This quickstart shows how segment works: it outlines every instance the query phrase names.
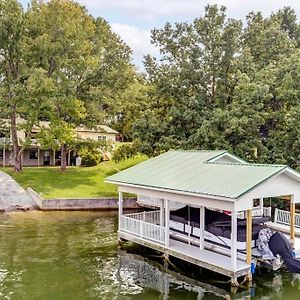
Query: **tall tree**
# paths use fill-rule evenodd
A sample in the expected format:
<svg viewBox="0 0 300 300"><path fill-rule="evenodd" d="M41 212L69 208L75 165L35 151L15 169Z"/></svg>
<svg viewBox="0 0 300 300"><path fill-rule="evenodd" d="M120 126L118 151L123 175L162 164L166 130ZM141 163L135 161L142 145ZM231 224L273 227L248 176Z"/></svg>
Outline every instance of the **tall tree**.
<svg viewBox="0 0 300 300"><path fill-rule="evenodd" d="M249 13L244 27L239 20L227 19L224 7L214 6L206 6L205 15L191 23L177 23L172 27L168 22L163 29L152 31L152 41L160 50L161 54L159 58L149 56L144 59L148 85L152 87L148 92L150 102L142 117L135 124L135 136L141 141L141 150L149 154L155 154L173 148L208 148L217 149L224 148L234 152L251 161L288 163L294 165L299 164L300 154L297 145L298 129L297 124L299 108L299 25L294 11L290 8L284 8L265 19L261 13Z"/></svg>
<svg viewBox="0 0 300 300"><path fill-rule="evenodd" d="M43 109L45 97L50 93L53 87L43 70L30 64L32 54L27 50L32 41L26 32L27 19L21 5L16 0L0 0L0 72L1 76L0 85L0 95L1 117L8 119L12 139L14 167L16 171L22 170L22 154L26 146L30 141L32 128L38 121L39 112ZM25 130L25 139L19 140L16 132L20 129ZM23 117L23 122L17 121Z"/></svg>
<svg viewBox="0 0 300 300"><path fill-rule="evenodd" d="M99 123L110 118L112 122L115 118L117 99L134 77L134 71L129 63L130 57L130 50L110 29L107 23L101 18L95 19L87 13L84 7L72 1L56 0L49 1L33 1L28 11L28 17L30 24L29 33L35 42L30 50L41 59L36 64L46 70L48 75L53 81L55 85L55 89L48 112L47 117L56 128L72 127L74 131L79 124L84 124L90 127L96 127ZM61 169L66 170L66 157L69 135L56 130L51 130L56 133L56 140L60 141L61 153Z"/></svg>

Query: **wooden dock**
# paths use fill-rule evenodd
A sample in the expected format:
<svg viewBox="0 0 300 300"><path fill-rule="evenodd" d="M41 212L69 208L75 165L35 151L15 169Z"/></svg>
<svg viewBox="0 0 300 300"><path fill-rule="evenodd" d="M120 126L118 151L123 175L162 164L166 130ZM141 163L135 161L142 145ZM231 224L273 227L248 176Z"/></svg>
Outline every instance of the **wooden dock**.
<svg viewBox="0 0 300 300"><path fill-rule="evenodd" d="M121 230L119 233L119 237L122 239L131 241L138 244L152 249L163 253L183 260L196 265L224 275L235 279L242 276L250 274L250 268L248 264L244 261L237 259L237 268L233 271L232 266L231 258L225 255L217 253L204 249L200 250L199 247L193 245L189 245L182 242L171 239L168 247L160 243L141 238L133 234L128 233Z"/></svg>

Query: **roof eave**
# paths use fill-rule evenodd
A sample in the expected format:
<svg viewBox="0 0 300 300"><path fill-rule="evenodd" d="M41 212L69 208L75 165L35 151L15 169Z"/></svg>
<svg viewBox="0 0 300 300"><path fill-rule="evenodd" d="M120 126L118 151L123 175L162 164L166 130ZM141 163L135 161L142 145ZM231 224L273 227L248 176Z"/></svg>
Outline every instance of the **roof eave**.
<svg viewBox="0 0 300 300"><path fill-rule="evenodd" d="M135 184L131 184L118 181L110 180L105 180L106 183L117 184L115 185L121 186L125 186L139 188L141 189L154 190L158 191L184 195L186 196L190 196L202 198L216 199L216 200L233 202L237 199L236 198L224 197L225 196L197 193L187 192L178 190L161 188Z"/></svg>

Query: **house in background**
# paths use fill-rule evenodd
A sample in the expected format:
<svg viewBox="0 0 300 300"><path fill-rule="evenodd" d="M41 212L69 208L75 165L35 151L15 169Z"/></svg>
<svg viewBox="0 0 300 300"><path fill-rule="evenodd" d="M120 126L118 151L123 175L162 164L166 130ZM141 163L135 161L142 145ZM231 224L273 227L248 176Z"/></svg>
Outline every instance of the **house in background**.
<svg viewBox="0 0 300 300"><path fill-rule="evenodd" d="M39 126L33 128L31 134L32 137L30 145L24 150L22 157L23 166L53 166L60 165L61 161L61 152L50 149L45 150L40 148L38 141L33 137L39 132L41 127L49 127L50 123L51 122L41 121ZM97 141L110 141L115 143L119 134L117 131L105 125L99 125L94 129L90 129L84 126L76 127L76 133L79 138L85 140L89 139ZM0 166L9 166L13 165L13 154L11 138L7 136L10 134L0 131ZM74 164L75 158L75 153L69 150L68 155L67 164L70 165ZM26 138L24 130L20 130L16 133L20 142ZM111 157L110 153L103 153L104 160L109 160ZM18 124L21 125L23 121L22 119L18 119Z"/></svg>

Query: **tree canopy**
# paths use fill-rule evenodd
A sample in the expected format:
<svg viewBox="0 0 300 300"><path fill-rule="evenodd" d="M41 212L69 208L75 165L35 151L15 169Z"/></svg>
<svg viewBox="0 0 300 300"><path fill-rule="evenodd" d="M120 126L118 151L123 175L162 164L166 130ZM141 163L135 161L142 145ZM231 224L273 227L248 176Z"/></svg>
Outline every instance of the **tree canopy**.
<svg viewBox="0 0 300 300"><path fill-rule="evenodd" d="M44 129L44 141L48 138L47 144L61 148L61 169L66 169L66 157L67 149L74 139L74 129L79 125L85 125L92 129L102 123L118 124L119 117L121 95L136 83L136 73L131 62L131 50L111 29L107 22L101 18L93 18L84 7L73 1L57 0L44 1L32 0L25 12L18 0L0 0L0 92L1 118L8 119L12 138L15 170L19 171L22 167L22 153L30 141L33 126L38 125L40 120L46 120L51 122L50 128ZM25 132L26 139L21 141L16 134L21 126ZM21 125L17 122L19 118L25 120Z"/></svg>
<svg viewBox="0 0 300 300"><path fill-rule="evenodd" d="M251 13L247 16L245 25L241 21L226 17L226 8L213 5L206 7L204 16L196 19L191 23L167 23L164 28L152 30L152 41L160 50L160 57L145 56L146 76L150 101L142 116L135 124L135 136L141 143L141 150L150 155L157 154L171 148L198 149L225 149L235 153L250 161L284 163L297 166L300 156L299 137L300 131L300 93L300 27L294 11L290 8L284 8L266 18L260 13Z"/></svg>

